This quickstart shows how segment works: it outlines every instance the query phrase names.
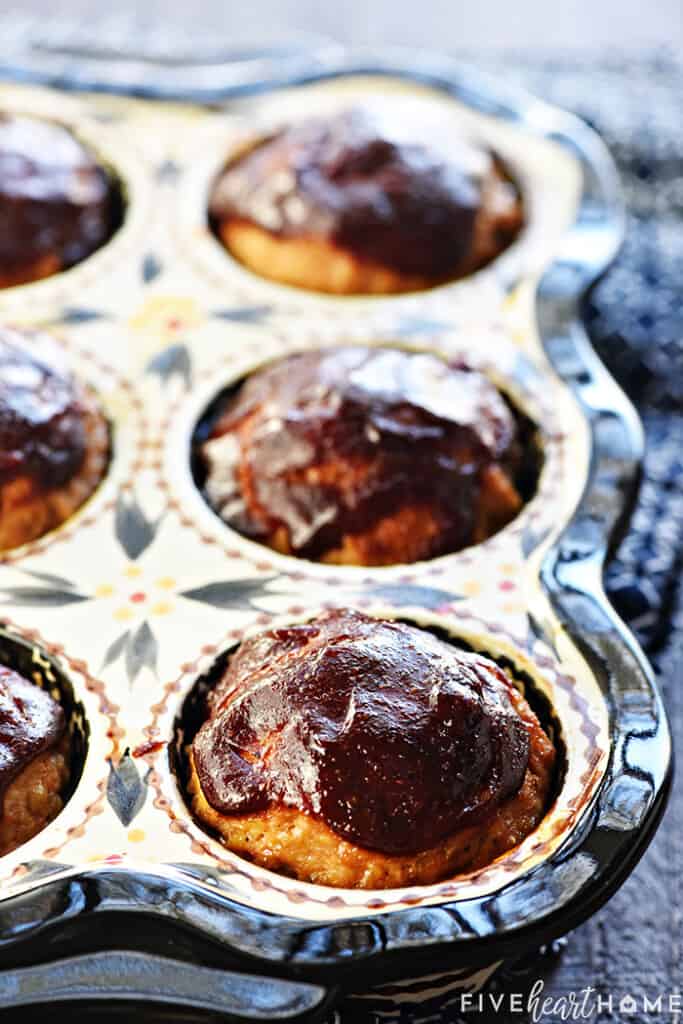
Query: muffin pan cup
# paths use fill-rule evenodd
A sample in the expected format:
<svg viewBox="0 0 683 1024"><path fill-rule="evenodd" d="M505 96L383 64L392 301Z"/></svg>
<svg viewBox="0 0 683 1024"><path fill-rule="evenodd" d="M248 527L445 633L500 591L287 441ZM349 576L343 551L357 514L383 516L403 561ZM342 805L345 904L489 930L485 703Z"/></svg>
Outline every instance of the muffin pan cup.
<svg viewBox="0 0 683 1024"><path fill-rule="evenodd" d="M0 319L53 332L74 372L97 390L112 425L113 457L107 478L83 509L59 530L2 557L0 618L12 635L57 658L84 717L87 751L79 784L62 812L41 834L0 861L0 1006L82 997L174 1002L241 1020L317 1020L343 1005L355 1022L380 1011L390 1020L413 1002L435 1013L482 985L499 964L566 932L594 912L627 877L653 834L665 805L671 774L670 730L653 675L642 653L607 601L601 583L603 564L626 522L636 492L643 442L638 417L591 349L580 320L581 302L620 246L623 214L614 165L599 139L581 121L440 57L320 53L310 69L267 61L240 77L237 65L211 84L196 68L173 103L7 85L0 88L1 105L62 120L103 153L121 178L127 198L126 222L109 245L76 268L43 282L0 292ZM472 875L404 890L350 891L308 885L264 871L224 849L191 818L167 751L185 698L220 653L272 621L300 621L331 605L343 604L436 627L520 668L549 700L560 726L566 766L555 802L536 832L492 865ZM262 363L292 350L353 342L424 349L483 369L537 425L545 458L536 493L513 522L483 544L421 564L370 569L326 566L281 556L232 532L212 513L195 487L190 466L191 435L213 397ZM380 90L407 109L453 118L499 147L523 188L530 221L521 238L496 262L462 282L407 296L337 299L267 284L236 265L207 230L204 212L209 184L232 146L262 125L374 96ZM156 95L169 99L170 79L163 72ZM153 70L144 89L155 96Z"/></svg>

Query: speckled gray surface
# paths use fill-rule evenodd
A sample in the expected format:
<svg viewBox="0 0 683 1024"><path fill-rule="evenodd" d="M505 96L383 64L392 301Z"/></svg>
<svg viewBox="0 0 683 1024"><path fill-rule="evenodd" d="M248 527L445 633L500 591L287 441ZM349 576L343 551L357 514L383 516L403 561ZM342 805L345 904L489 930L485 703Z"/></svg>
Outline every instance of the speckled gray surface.
<svg viewBox="0 0 683 1024"><path fill-rule="evenodd" d="M544 62L537 58L513 71L534 91L588 119L603 135L619 163L630 213L627 241L618 260L587 306L588 323L601 356L637 405L646 425L648 444L644 481L631 529L608 575L610 595L625 619L635 629L656 666L671 720L675 747L683 745L683 604L679 587L683 554L683 309L680 283L683 278L683 68L677 61L655 56L631 62L580 63L575 60ZM563 956L547 971L547 989L559 994L593 985L607 1002L595 1021L676 1020L667 1010L669 994L679 994L683 980L683 786L678 778L663 825L634 875L600 913L572 935ZM663 1014L643 1012L642 994L652 1001L663 994ZM618 1005L627 995L633 995L637 1004L632 1013ZM606 997L613 995L612 1011Z"/></svg>
<svg viewBox="0 0 683 1024"><path fill-rule="evenodd" d="M321 3L317 0L251 0L247 3L227 3L223 0L196 0L192 5L175 0L120 0L114 5L104 0L12 0L2 8L13 8L24 15L50 15L50 23L81 19L91 25L96 20L99 37L113 40L120 31L125 39L125 21L132 13L143 22L155 25L155 34L190 33L194 38L202 28L213 41L233 42L237 38L304 30L324 33L349 46L398 44L454 51L468 48L495 53L519 47L542 50L557 49L599 53L612 46L635 52L665 43L680 50L683 45L683 7L679 0L657 0L645 7L641 0L568 0L552 5L541 0L518 0L513 4L498 0L480 0L470 3L447 0L422 0L417 18L415 5L401 0L346 0L342 3Z"/></svg>

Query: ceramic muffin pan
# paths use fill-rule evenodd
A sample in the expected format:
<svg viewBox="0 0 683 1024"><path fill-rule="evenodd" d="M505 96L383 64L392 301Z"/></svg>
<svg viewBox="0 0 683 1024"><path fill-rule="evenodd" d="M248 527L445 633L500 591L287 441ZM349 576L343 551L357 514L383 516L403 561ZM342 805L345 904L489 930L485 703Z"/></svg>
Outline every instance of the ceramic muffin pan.
<svg viewBox="0 0 683 1024"><path fill-rule="evenodd" d="M315 1019L352 997L356 1021L364 1012L391 1015L411 1001L442 1008L462 987L477 988L502 960L569 930L597 908L629 873L658 823L670 779L668 726L650 667L604 597L600 575L607 550L629 512L643 444L635 413L592 353L578 319L579 300L609 263L621 238L621 209L613 164L598 139L576 119L440 61L404 68L377 56L360 64L348 59L296 81L205 105L4 85L0 107L65 122L96 151L119 178L125 199L124 223L108 244L79 266L35 284L0 291L0 320L49 334L74 374L96 392L112 427L112 457L105 479L89 501L60 528L25 547L5 552L0 577L1 648L48 663L76 723L79 773L64 809L45 830L1 860L0 924L5 972L0 978L0 999L14 1003L96 988L231 1012L241 1019ZM197 685L223 653L269 624L301 622L334 605L417 623L505 662L549 711L562 761L555 799L542 822L522 843L483 869L427 886L374 891L330 889L268 872L228 851L191 816L183 791L177 740ZM483 543L422 563L375 568L325 565L276 553L227 527L208 506L192 475L191 439L217 395L275 357L350 343L428 352L482 371L535 426L542 457L535 491L512 522ZM393 297L330 297L266 282L236 263L208 229L206 204L214 176L245 139L294 118L374 102L379 95L411 117L473 131L500 153L521 187L526 211L525 230L497 260L467 278L426 291ZM129 924L107 933L107 911ZM175 935L178 961L161 958ZM193 956L177 937L190 933Z"/></svg>

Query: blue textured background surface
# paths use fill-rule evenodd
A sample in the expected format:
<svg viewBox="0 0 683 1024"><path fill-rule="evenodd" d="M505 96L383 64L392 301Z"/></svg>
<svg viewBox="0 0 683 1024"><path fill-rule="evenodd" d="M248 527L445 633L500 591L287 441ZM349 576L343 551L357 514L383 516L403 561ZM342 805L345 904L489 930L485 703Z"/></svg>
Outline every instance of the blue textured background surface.
<svg viewBox="0 0 683 1024"><path fill-rule="evenodd" d="M683 63L664 55L636 60L543 59L537 55L496 68L527 85L535 93L584 117L603 135L618 162L630 213L627 240L618 260L590 299L585 313L596 349L638 408L645 424L648 444L643 484L631 527L607 575L608 591L615 605L639 637L656 668L672 722L675 748L683 750L683 594L679 585L683 563ZM662 827L635 873L600 913L575 932L560 957L535 965L520 978L507 980L516 990L544 976L547 992L558 995L592 985L603 998L612 995L614 1009L605 1008L593 1021L676 1020L668 1012L655 1016L642 1013L642 997L681 992L683 975L683 786L679 777ZM619 1001L631 993L639 1003L633 1014L619 1008ZM517 1013L496 1017L497 1021L523 1021Z"/></svg>

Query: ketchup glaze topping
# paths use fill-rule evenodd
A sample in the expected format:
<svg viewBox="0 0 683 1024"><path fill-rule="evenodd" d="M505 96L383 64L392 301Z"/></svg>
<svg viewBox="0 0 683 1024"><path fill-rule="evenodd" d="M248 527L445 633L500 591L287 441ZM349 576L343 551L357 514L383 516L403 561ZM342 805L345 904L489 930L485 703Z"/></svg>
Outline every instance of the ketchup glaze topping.
<svg viewBox="0 0 683 1024"><path fill-rule="evenodd" d="M7 667L0 666L0 797L16 776L36 757L54 745L66 728L63 708L46 692Z"/></svg>
<svg viewBox="0 0 683 1024"><path fill-rule="evenodd" d="M481 821L522 784L529 756L529 735L510 700L511 681L495 663L484 657L460 651L423 629L346 610L333 610L307 624L268 630L241 643L212 695L210 715L193 742L194 761L204 796L215 809L226 815L253 814L274 805L293 807L322 819L336 833L355 844L389 854L407 854L429 849L460 827Z"/></svg>
<svg viewBox="0 0 683 1024"><path fill-rule="evenodd" d="M470 255L477 216L486 179L500 174L493 154L465 139L437 133L434 126L410 120L408 135L401 121L379 110L370 111L353 108L333 115L299 121L262 140L229 164L217 180L210 203L210 215L215 224L229 218L253 223L281 237L321 237L363 259L409 274L437 280L455 275Z"/></svg>
<svg viewBox="0 0 683 1024"><path fill-rule="evenodd" d="M349 346L292 355L255 372L225 404L210 428L209 437L197 450L205 471L205 493L210 504L227 523L254 539L267 538L278 526L286 527L292 552L313 559L338 546L345 534L357 534L406 505L428 506L440 524L430 557L462 548L472 541L484 468L514 455L516 424L511 410L495 387L480 373L451 366L433 355L392 349Z"/></svg>
<svg viewBox="0 0 683 1024"><path fill-rule="evenodd" d="M86 443L83 410L70 379L48 365L16 343L17 334L7 328L0 328L0 487L19 477L29 476L36 487L47 490L65 484L79 471L85 455Z"/></svg>
<svg viewBox="0 0 683 1024"><path fill-rule="evenodd" d="M83 259L106 241L115 227L116 211L113 186L109 176L88 151L65 127L56 123L22 116L11 116L0 113L0 275L19 273L47 256L56 256L60 266L70 266Z"/></svg>

